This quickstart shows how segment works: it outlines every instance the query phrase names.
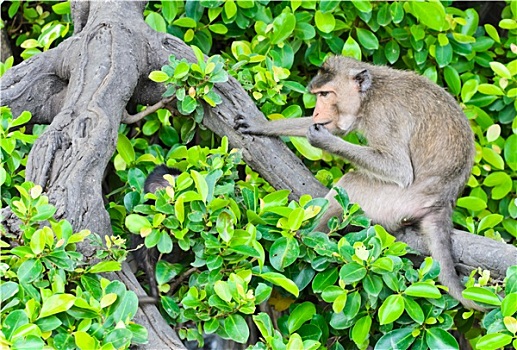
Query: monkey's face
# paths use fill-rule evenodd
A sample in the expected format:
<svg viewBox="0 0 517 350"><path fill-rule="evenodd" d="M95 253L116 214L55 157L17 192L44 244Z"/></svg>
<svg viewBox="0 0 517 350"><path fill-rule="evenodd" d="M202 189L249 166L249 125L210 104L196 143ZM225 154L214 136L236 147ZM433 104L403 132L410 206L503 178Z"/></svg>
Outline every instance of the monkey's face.
<svg viewBox="0 0 517 350"><path fill-rule="evenodd" d="M335 134L345 134L351 131L353 127L359 107L360 101L359 93L354 82L349 79L345 79L336 84L334 81L312 89L311 92L317 95L317 100L313 115L313 119L314 123L323 125L331 132Z"/></svg>

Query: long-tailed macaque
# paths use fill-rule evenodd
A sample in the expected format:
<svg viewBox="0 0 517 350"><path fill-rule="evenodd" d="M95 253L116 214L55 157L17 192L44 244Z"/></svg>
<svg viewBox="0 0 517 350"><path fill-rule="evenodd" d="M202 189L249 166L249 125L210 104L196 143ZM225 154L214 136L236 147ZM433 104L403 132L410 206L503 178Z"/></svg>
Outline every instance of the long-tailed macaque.
<svg viewBox="0 0 517 350"><path fill-rule="evenodd" d="M140 248L134 251L135 260L139 268L143 269L148 279L151 298L139 297L139 301L145 303L156 303L158 300L158 287L155 275L155 268L159 257L159 253L156 247L149 248L142 246ZM170 168L164 165L159 165L148 176L144 184L144 193L153 193L170 185L169 182L163 176L169 174L173 176L181 175L179 169ZM135 248L144 243L144 239L138 235L132 235L131 246Z"/></svg>
<svg viewBox="0 0 517 350"><path fill-rule="evenodd" d="M427 79L412 72L376 66L341 56L333 56L326 61L307 88L318 97L312 117L268 121L250 116L236 116L235 128L247 134L278 136L306 136L312 145L343 157L355 165L355 171L349 172L335 184L346 190L351 200L361 205L367 216L390 231L395 232L409 225L414 225L425 237L432 256L441 266L440 281L449 288L449 293L468 308L483 309L472 301L464 299L462 295L463 287L456 273L451 251L452 213L455 202L470 174L475 152L472 133L469 123L456 101L443 89ZM325 230L328 219L341 213L341 209L334 197L336 191L330 191L326 198L330 201L330 205L322 220L319 230ZM352 144L335 135L341 136L355 130L359 131L367 140L367 146Z"/></svg>

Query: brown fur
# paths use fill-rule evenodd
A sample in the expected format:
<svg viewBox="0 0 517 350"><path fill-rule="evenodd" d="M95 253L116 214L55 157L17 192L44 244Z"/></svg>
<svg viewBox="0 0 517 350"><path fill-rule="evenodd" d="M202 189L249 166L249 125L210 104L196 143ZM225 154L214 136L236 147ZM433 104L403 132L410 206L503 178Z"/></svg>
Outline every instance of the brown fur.
<svg viewBox="0 0 517 350"><path fill-rule="evenodd" d="M267 135L306 136L311 144L348 159L357 168L338 181L337 186L343 187L348 193L352 201L359 203L373 222L381 224L394 233L410 223L417 224L427 241L432 257L441 264L440 281L449 288L449 293L469 308L482 309L473 302L462 298L463 287L456 273L452 257L450 237L453 228L451 217L454 205L470 174L475 152L472 133L469 123L456 101L443 89L427 79L412 72L376 66L340 56L329 57L309 86L310 92L317 94L317 101L312 118L287 119L268 122L255 118L240 116L236 117L236 128L245 133ZM327 220L343 211L334 199L335 192L331 190L326 197L331 203L318 229L325 231ZM359 146L345 141L336 135L344 135L355 130L361 132L368 142L368 146Z"/></svg>

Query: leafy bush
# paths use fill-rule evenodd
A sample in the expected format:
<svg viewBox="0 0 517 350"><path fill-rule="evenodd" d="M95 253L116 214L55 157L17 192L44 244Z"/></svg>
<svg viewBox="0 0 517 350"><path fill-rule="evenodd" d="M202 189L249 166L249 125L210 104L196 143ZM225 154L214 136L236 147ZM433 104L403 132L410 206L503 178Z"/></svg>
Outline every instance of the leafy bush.
<svg viewBox="0 0 517 350"><path fill-rule="evenodd" d="M118 281L110 281L99 276L99 273L120 270L120 261L125 258L127 252L119 247L124 241L116 237L107 237L105 247L99 237L94 236L87 230L74 233L71 224L65 220L57 221L52 218L57 209L48 203L48 198L41 195L42 188L27 182L15 186L20 195L9 200L13 214L21 221L20 229L24 234L20 237L15 237L2 226L0 246L1 251L0 276L2 283L0 290L2 332L0 332L0 344L13 349L42 349L47 346L54 348L105 349L128 348L131 343L146 343L148 334L145 328L130 321L136 313L138 306L137 296ZM96 263L74 250L76 244L86 241L99 247L95 258L103 261Z"/></svg>
<svg viewBox="0 0 517 350"><path fill-rule="evenodd" d="M108 174L109 208L115 234L128 238L132 234L145 236L145 247L156 247L163 255L156 269L162 312L183 338L203 342L202 334L214 333L244 344L250 335L246 319L251 318L262 336L252 347L258 349L366 348L369 343L379 348L459 348L449 330L459 330L476 349L495 349L512 344L517 348L517 269L511 266L502 285L489 285L486 271L467 279L465 296L488 307L487 314L466 312L435 283L440 268L429 258L416 267L406 258L407 247L377 226L370 226L358 207L348 202L345 192L338 195L345 210L343 223L331 222L331 236L312 231L326 205L325 200L304 196L298 201L289 201L287 191L277 191L242 163L239 152L229 149L226 141L197 126L202 117L201 99L212 106L219 101L211 88L222 79L222 67L242 84L268 119L294 118L310 114L316 99L306 91L305 86L328 54L341 54L398 68L414 70L447 89L462 106L474 129L477 155L471 178L454 214L454 222L470 232L515 244L517 236L516 168L517 164L516 110L517 82L517 2L508 2L497 25L482 23L475 8L463 10L451 6L452 1L431 2L309 1L202 1L161 1L149 3L144 13L146 22L156 30L173 34L196 48L197 62L191 63L171 58L170 64L149 78L169 85L165 97L176 96L179 115L160 109L135 126L122 125L113 164L116 174ZM82 270L72 245L57 245L67 225L54 223L42 230L27 218L27 230L22 242L24 249L40 251L16 261L7 246L2 247L2 272L2 305L21 300L1 314L5 342L45 345L72 324L77 338L56 338L84 348L106 346L114 324L108 323L103 334L97 331L110 312L117 313L114 303L106 311L96 307L113 299L106 281L95 277L94 288L83 284L86 277L94 278L92 270ZM26 113L15 120L7 109L2 109L1 162L2 205L29 199L15 189L22 188L30 196L31 186L23 184L25 158L34 139L19 128L28 117ZM26 16L34 26L16 39L25 45L24 58L59 42L69 25L65 7L50 8L27 2L10 5L9 17ZM321 182L330 187L349 167L343 160L310 146L304 139L285 138ZM183 171L166 190L144 196L142 188L147 174L161 162ZM74 306L45 317L23 305L42 305L50 298L75 298ZM16 275L24 263L40 259L42 280L21 283ZM127 322L118 335L116 346L127 347L130 341L144 341L142 330ZM68 253L72 265L62 266L43 262L54 250ZM95 314L82 323L72 311L84 298ZM37 210L33 215L46 217L52 209L38 196ZM363 230L342 236L335 233L350 221ZM117 302L134 301L134 295L116 286ZM67 323L52 328L40 326L48 319L66 317ZM28 321L7 333L6 329L23 312ZM279 319L272 319L263 302L283 313ZM361 134L346 136L350 142L362 142ZM118 247L113 255L113 263L125 255ZM29 295L22 289L32 284L37 291ZM53 276L73 284L62 287ZM221 56L204 60L201 54ZM0 74L13 63L5 62Z"/></svg>

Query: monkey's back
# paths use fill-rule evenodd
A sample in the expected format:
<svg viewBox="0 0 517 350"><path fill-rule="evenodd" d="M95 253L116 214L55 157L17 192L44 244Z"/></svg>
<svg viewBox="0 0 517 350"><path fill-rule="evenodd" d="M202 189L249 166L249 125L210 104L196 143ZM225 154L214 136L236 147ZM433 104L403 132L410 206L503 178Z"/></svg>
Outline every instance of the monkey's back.
<svg viewBox="0 0 517 350"><path fill-rule="evenodd" d="M413 72L397 70L386 67L368 65L372 71L372 86L371 93L367 94L363 113L364 123L385 123L385 135L365 135L369 142L375 142L391 136L404 140L411 158L414 174L414 183L418 184L421 179L436 179L430 186L446 182L454 182L460 184L457 189L453 190L447 197L456 197L469 177L475 152L472 130L466 117L458 104L449 93L426 78L418 75ZM378 101L384 101L379 107ZM371 129L365 125L365 129Z"/></svg>

